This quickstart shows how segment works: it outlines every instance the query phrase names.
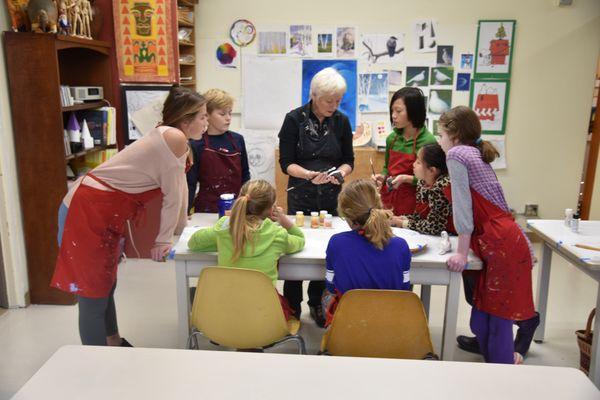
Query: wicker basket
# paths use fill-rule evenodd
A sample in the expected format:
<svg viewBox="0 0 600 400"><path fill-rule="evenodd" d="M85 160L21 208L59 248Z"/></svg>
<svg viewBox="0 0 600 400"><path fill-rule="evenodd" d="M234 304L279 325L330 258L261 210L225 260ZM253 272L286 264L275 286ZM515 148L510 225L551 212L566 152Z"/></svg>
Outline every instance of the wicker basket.
<svg viewBox="0 0 600 400"><path fill-rule="evenodd" d="M592 347L593 334L592 327L592 322L595 315L596 310L595 308L590 312L585 330L578 330L575 332L577 337L577 341L580 351L580 370L584 372L587 376L589 374L590 362Z"/></svg>

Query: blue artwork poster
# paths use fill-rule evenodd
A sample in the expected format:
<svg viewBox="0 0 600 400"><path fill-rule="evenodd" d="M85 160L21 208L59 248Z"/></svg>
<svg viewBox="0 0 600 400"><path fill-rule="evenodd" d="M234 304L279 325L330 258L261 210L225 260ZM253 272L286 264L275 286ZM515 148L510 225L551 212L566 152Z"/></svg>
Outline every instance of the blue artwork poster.
<svg viewBox="0 0 600 400"><path fill-rule="evenodd" d="M329 67L335 68L346 80L347 90L343 98L339 108L349 119L353 131L355 131L356 120L357 90L357 60L303 60L302 81L302 104L309 102L310 83L314 75L323 69Z"/></svg>

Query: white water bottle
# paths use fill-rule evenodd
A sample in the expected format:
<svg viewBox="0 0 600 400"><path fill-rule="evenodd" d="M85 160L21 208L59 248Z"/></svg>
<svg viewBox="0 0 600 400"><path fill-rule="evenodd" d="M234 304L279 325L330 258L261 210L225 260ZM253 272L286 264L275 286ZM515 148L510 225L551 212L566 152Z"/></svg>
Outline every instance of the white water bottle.
<svg viewBox="0 0 600 400"><path fill-rule="evenodd" d="M565 226L566 226L570 228L571 226L571 222L573 218L573 209L569 208L565 209L565 221L564 219Z"/></svg>

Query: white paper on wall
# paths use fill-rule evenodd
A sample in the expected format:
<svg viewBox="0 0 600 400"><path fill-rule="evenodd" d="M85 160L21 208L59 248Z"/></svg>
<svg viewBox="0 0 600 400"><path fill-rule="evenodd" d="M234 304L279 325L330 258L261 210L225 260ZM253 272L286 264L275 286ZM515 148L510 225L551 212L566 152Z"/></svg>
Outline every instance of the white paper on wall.
<svg viewBox="0 0 600 400"><path fill-rule="evenodd" d="M243 135L248 156L248 161L250 169L251 179L263 179L275 185L275 169L279 168L275 159L275 152L278 142L277 135L279 130L263 130L241 129L239 133Z"/></svg>
<svg viewBox="0 0 600 400"><path fill-rule="evenodd" d="M496 170L501 169L507 169L506 155L505 136L503 135L482 135L482 139L489 142L494 145L494 147L499 151L500 155L495 161L491 163L492 168Z"/></svg>
<svg viewBox="0 0 600 400"><path fill-rule="evenodd" d="M242 61L242 91L243 95L242 102L242 126L246 129L271 130L279 130L287 113L301 105L301 92L302 60L297 58L277 58L250 56L245 56Z"/></svg>
<svg viewBox="0 0 600 400"><path fill-rule="evenodd" d="M419 20L414 22L413 29L413 51L417 53L422 53L437 52L438 36L438 25L436 20L426 19L428 20Z"/></svg>
<svg viewBox="0 0 600 400"><path fill-rule="evenodd" d="M156 127L158 123L162 121L162 111L165 100L169 92L159 92L156 98L155 98L142 107L130 113L130 119L133 124L141 136L135 138L136 139L147 134ZM135 139L133 138L130 134L130 139Z"/></svg>

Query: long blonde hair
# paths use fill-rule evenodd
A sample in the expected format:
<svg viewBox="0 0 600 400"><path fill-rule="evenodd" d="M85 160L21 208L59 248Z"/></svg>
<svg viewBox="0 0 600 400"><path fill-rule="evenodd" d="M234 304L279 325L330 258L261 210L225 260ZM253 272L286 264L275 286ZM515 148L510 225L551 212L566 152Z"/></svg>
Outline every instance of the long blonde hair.
<svg viewBox="0 0 600 400"><path fill-rule="evenodd" d="M344 186L338 198L338 214L349 220L360 227L359 231L364 231L364 237L376 247L381 250L388 244L393 235L391 228L390 219L393 215L391 211L384 209L375 185L371 180L360 179L351 182Z"/></svg>
<svg viewBox="0 0 600 400"><path fill-rule="evenodd" d="M242 186L239 196L234 203L231 213L229 230L232 238L234 253L233 251L232 262L236 261L240 258L247 243L251 243L253 234L260 225L262 221L268 214L275 203L276 199L276 192L273 186L265 180L253 180L247 182Z"/></svg>

